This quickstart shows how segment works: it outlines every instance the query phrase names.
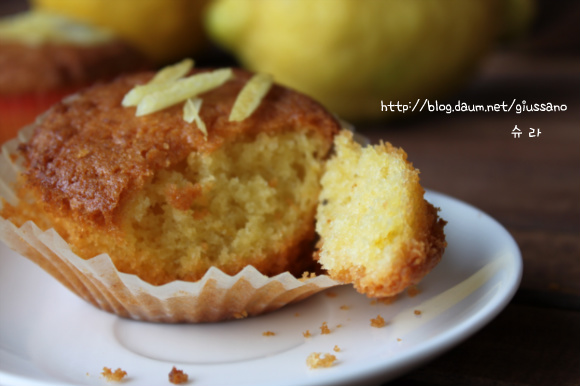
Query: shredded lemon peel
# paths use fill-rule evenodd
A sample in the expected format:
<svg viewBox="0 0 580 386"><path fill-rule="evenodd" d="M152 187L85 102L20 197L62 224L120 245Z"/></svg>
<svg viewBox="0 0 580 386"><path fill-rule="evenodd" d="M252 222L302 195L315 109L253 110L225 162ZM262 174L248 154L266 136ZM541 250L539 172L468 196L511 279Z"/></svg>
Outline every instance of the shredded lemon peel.
<svg viewBox="0 0 580 386"><path fill-rule="evenodd" d="M142 116L156 112L179 103L220 86L233 77L233 73L231 69L227 68L204 73L200 73L189 77L180 79L163 85L166 86L144 96L137 106L136 116Z"/></svg>
<svg viewBox="0 0 580 386"><path fill-rule="evenodd" d="M272 75L261 73L255 75L250 79L239 93L233 106L229 117L229 121L243 121L255 111L273 84L273 80Z"/></svg>
<svg viewBox="0 0 580 386"><path fill-rule="evenodd" d="M208 134L206 126L199 114L203 100L200 98L190 98L185 101L183 112L183 118L186 122L190 123L195 122L199 130L203 133L206 140L207 140Z"/></svg>
<svg viewBox="0 0 580 386"><path fill-rule="evenodd" d="M194 66L194 60L187 58L176 64L168 66L160 70L147 84L136 86L127 93L124 97L122 104L123 107L137 106L145 96L154 92L162 90L167 87L171 83L183 78Z"/></svg>
<svg viewBox="0 0 580 386"><path fill-rule="evenodd" d="M195 122L207 141L208 135L207 128L200 115L202 100L198 95L219 87L234 77L233 69L229 68L218 69L213 71L204 72L185 77L195 65L192 59L187 58L177 63L166 67L158 71L148 83L136 86L126 93L121 103L125 107L136 107L136 116L142 116L154 113L183 102L183 119L188 123ZM273 80L271 75L260 73L254 75L244 86L236 98L229 116L229 121L240 122L249 117L258 107L272 86Z"/></svg>

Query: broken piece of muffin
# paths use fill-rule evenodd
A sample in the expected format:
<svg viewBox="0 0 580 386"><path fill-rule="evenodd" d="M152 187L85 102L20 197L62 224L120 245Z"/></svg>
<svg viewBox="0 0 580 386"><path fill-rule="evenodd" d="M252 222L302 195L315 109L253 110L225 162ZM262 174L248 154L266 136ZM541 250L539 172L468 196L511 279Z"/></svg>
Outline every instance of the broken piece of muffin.
<svg viewBox="0 0 580 386"><path fill-rule="evenodd" d="M358 291L372 297L392 296L421 280L440 260L446 245L443 229L445 222L438 217L436 208L424 199L424 191L419 182L419 172L407 159L407 154L388 143L364 147L354 141L350 132L344 130L335 138L335 153L326 164L326 169L321 181L323 187L318 208L316 229L320 237L318 256L319 261L331 277L345 283L353 283Z"/></svg>

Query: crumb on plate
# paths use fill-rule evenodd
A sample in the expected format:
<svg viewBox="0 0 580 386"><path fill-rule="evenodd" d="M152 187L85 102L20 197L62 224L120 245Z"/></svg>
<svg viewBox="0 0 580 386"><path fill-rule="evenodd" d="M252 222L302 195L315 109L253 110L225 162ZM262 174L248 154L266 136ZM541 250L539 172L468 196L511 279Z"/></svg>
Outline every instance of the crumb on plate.
<svg viewBox="0 0 580 386"><path fill-rule="evenodd" d="M103 370L101 374L106 380L108 382L119 382L123 380L127 374L124 370L118 368L113 372L110 368L106 367L103 367Z"/></svg>
<svg viewBox="0 0 580 386"><path fill-rule="evenodd" d="M321 326L320 325L321 334L330 334L331 332L327 325L327 322L323 322Z"/></svg>
<svg viewBox="0 0 580 386"><path fill-rule="evenodd" d="M377 315L377 317L373 319L370 319L370 325L373 327L380 328L385 326L386 325L385 321L383 317L379 315Z"/></svg>
<svg viewBox="0 0 580 386"><path fill-rule="evenodd" d="M325 354L313 352L307 357L306 362L309 368L313 369L325 367L331 367L336 360L336 356L328 353L323 353Z"/></svg>
<svg viewBox="0 0 580 386"><path fill-rule="evenodd" d="M248 317L248 315L247 311L243 310L243 311L236 313L233 314L234 318L239 319L243 319Z"/></svg>
<svg viewBox="0 0 580 386"><path fill-rule="evenodd" d="M274 332L270 331L266 331L261 334L264 336L275 336L276 334Z"/></svg>
<svg viewBox="0 0 580 386"><path fill-rule="evenodd" d="M336 344L333 349L333 351L338 352L342 351L341 350Z"/></svg>
<svg viewBox="0 0 580 386"><path fill-rule="evenodd" d="M414 310L414 314L416 315L420 315L423 313L419 310Z"/></svg>
<svg viewBox="0 0 580 386"><path fill-rule="evenodd" d="M305 330L307 331L303 332L303 336L306 338L308 338L312 336L309 330Z"/></svg>
<svg viewBox="0 0 580 386"><path fill-rule="evenodd" d="M171 371L168 375L169 381L170 382L174 384L183 384L187 382L188 380L188 375L181 370L178 369L174 366Z"/></svg>

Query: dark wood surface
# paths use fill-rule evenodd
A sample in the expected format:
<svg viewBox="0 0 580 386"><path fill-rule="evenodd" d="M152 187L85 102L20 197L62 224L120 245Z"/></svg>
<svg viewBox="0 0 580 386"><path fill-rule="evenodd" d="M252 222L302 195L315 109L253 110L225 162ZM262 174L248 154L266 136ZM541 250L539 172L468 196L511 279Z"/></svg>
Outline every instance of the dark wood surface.
<svg viewBox="0 0 580 386"><path fill-rule="evenodd" d="M405 149L414 165L421 170L422 182L425 187L450 195L482 209L503 224L516 240L522 252L524 267L522 282L514 298L501 314L479 332L446 354L394 381L391 385L580 385L580 55L563 45L560 32L557 53L544 49L541 54L532 50L500 52L493 55L484 63L477 79L462 93L451 98L446 102L455 103L459 100L469 103L501 103L516 98L519 102L567 104L566 112L490 113L422 113L397 121L357 124L357 129L375 142L385 140ZM23 1L1 0L0 14L22 9ZM540 137L528 138L529 128L541 129ZM515 125L523 131L521 138L514 138L511 133ZM540 45L549 47L544 38Z"/></svg>
<svg viewBox="0 0 580 386"><path fill-rule="evenodd" d="M481 331L453 350L423 367L392 383L399 385L580 385L580 56L542 57L513 53L496 53L485 63L480 76L465 92L452 98L451 103L461 100L470 103L498 103L515 99L532 103L550 102L567 105L567 112L493 113L424 113L403 122L358 125L359 130L374 141L387 140L407 151L410 159L421 171L422 181L425 187L456 197L483 210L503 224L516 240L522 252L524 269L521 285L513 300L499 316ZM528 138L529 128L540 128L540 137ZM516 124L522 131L522 136L515 139L511 132Z"/></svg>

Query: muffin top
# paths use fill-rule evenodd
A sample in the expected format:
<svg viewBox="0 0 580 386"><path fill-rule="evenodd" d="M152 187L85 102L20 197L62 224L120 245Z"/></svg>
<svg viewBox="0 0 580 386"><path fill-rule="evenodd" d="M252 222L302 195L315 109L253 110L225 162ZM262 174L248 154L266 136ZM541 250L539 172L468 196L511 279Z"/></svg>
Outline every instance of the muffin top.
<svg viewBox="0 0 580 386"><path fill-rule="evenodd" d="M219 87L200 95L203 101L199 114L206 126L208 134L207 139L194 123L187 123L183 118L183 102L151 114L137 117L135 107L123 107L121 103L125 94L135 86L147 83L155 73L143 73L121 77L108 84L95 86L53 106L37 123L33 136L22 148L27 161L27 186L36 189L50 208L63 212L70 211L96 223L111 225L125 198L141 188L161 169L179 168L192 152L211 153L227 141L249 141L262 132L274 135L288 131L305 131L324 138L329 150L334 136L340 127L336 119L317 103L304 95L274 84L251 116L239 122L229 120L229 115L237 96L252 74L246 71L235 69L231 80ZM193 70L193 74L208 70Z"/></svg>

